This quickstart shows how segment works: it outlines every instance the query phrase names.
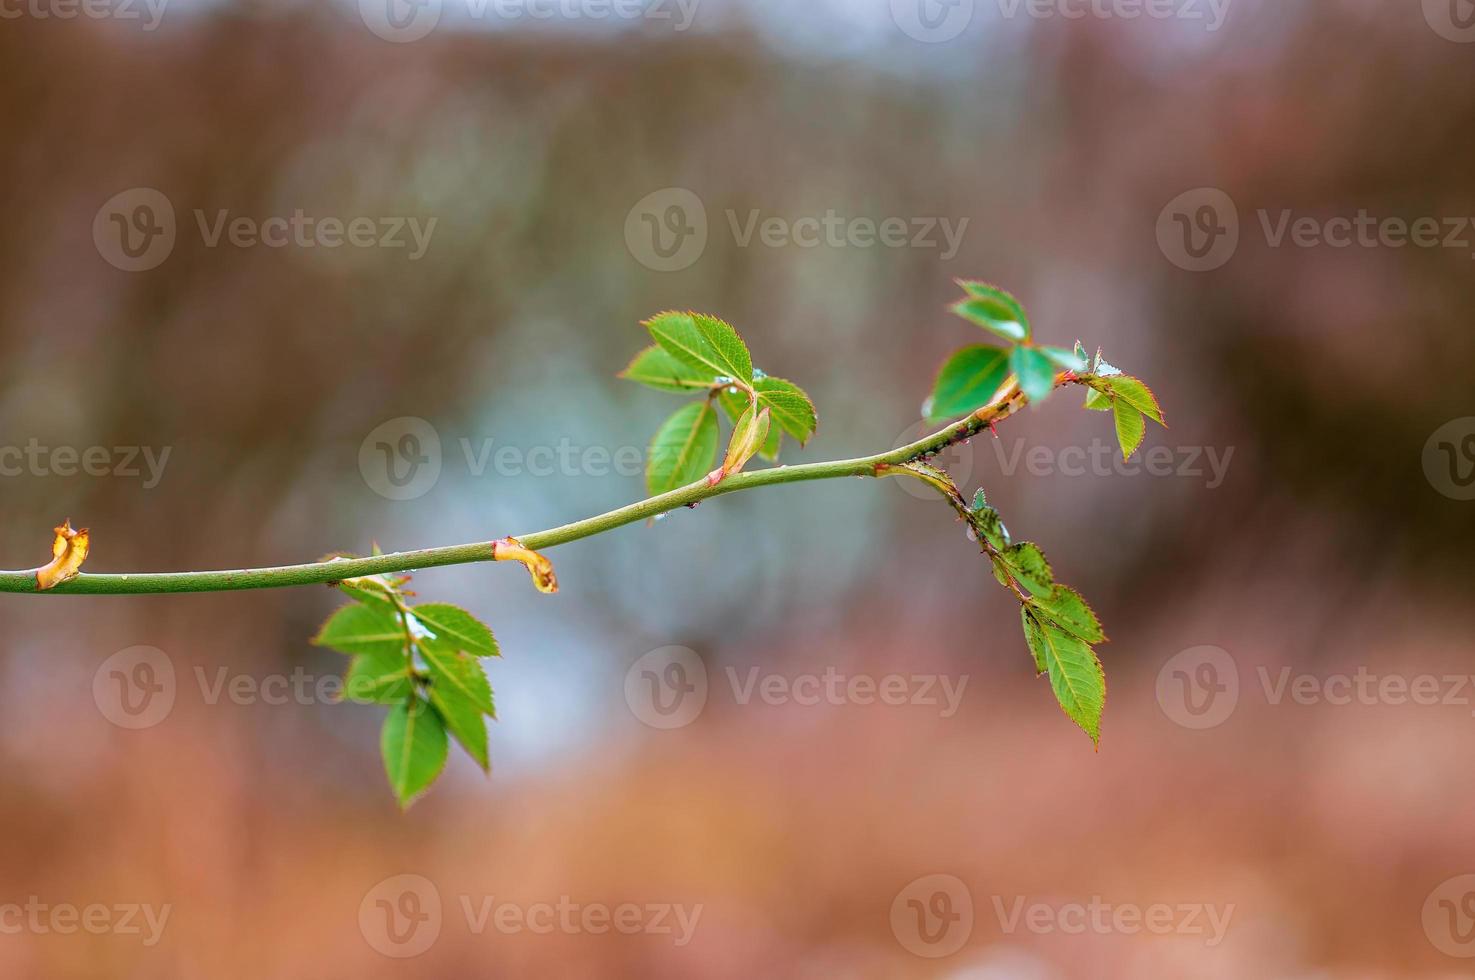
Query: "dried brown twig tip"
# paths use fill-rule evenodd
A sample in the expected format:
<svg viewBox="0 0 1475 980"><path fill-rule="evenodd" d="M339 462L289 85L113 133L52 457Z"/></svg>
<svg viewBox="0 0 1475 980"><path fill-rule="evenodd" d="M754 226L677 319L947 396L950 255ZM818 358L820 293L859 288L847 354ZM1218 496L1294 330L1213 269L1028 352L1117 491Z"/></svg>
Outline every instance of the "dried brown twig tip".
<svg viewBox="0 0 1475 980"><path fill-rule="evenodd" d="M558 591L557 578L550 560L544 556L525 547L516 539L510 536L493 543L493 560L500 561L511 560L521 562L527 567L535 587L542 593L553 594Z"/></svg>
<svg viewBox="0 0 1475 980"><path fill-rule="evenodd" d="M73 530L68 519L54 529L53 558L48 564L37 569L35 574L38 591L46 591L77 576L89 553L89 529Z"/></svg>

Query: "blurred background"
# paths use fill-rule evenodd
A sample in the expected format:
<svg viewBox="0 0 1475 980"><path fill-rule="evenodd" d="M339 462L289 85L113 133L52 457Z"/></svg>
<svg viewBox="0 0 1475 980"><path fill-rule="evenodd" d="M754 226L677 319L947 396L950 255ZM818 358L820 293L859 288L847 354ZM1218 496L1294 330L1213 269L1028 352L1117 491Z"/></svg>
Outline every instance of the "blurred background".
<svg viewBox="0 0 1475 980"><path fill-rule="evenodd" d="M1378 978L1470 976L1475 954L1475 716L1470 549L1475 543L1475 265L1475 9L1463 0L824 0L368 0L362 3L20 0L0 4L0 567L39 565L61 518L92 528L92 572L224 568L473 541L547 528L640 499L646 441L677 401L613 377L646 341L639 319L669 307L707 310L739 326L764 370L802 384L820 405L819 435L787 462L872 454L913 438L936 367L980 331L946 312L958 277L989 278L1018 293L1047 343L1082 342L1153 385L1169 417L1129 467L1114 459L1111 420L1059 395L944 460L968 491L983 485L1016 536L1037 541L1107 623L1110 696L1099 754L1034 676L1014 607L946 507L892 481L835 481L748 492L553 550L563 592L538 596L518 568L476 565L417 574L420 595L463 604L491 623L501 643L490 778L460 753L427 799L398 813L378 761L379 707L333 704L322 688L344 662L308 640L341 598L327 589L138 598L0 596L0 972L9 977L524 977Z"/></svg>

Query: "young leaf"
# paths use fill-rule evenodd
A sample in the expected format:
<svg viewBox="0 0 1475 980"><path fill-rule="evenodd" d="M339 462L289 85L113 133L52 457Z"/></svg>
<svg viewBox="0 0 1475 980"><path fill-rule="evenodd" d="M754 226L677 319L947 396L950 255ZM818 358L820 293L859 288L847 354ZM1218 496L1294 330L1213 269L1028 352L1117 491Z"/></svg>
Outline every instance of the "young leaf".
<svg viewBox="0 0 1475 980"><path fill-rule="evenodd" d="M650 446L647 470L648 493L653 496L687 485L702 478L714 466L720 435L716 413L708 399L683 406L660 427Z"/></svg>
<svg viewBox="0 0 1475 980"><path fill-rule="evenodd" d="M1118 397L1113 403L1116 432L1125 461L1140 447L1145 435L1145 423L1143 414L1124 399Z"/></svg>
<svg viewBox="0 0 1475 980"><path fill-rule="evenodd" d="M1110 411L1112 407L1112 399L1094 385L1088 388L1084 405L1085 409L1096 411Z"/></svg>
<svg viewBox="0 0 1475 980"><path fill-rule="evenodd" d="M1104 671L1100 662L1088 644L1051 623L1039 621L1025 613L1026 636L1038 665L1043 662L1058 701L1066 714L1080 726L1099 747L1100 724L1105 702L1106 687ZM1037 628L1029 629L1031 622Z"/></svg>
<svg viewBox="0 0 1475 980"><path fill-rule="evenodd" d="M703 372L710 372L712 377L729 377L747 384L753 382L751 357L746 347L734 329L723 321L702 314L667 312L644 322L655 341L672 356Z"/></svg>
<svg viewBox="0 0 1475 980"><path fill-rule="evenodd" d="M1049 357L1037 348L1020 346L1014 348L1011 357L1011 366L1018 378L1020 388L1031 402L1043 401L1053 390L1055 379L1056 367Z"/></svg>
<svg viewBox="0 0 1475 980"><path fill-rule="evenodd" d="M416 695L392 709L385 721L381 733L381 751L386 773L393 791L402 808L406 808L433 783L443 769L447 759L448 743L445 728L440 718L428 703Z"/></svg>
<svg viewBox="0 0 1475 980"><path fill-rule="evenodd" d="M1088 353L1079 339L1075 342L1074 353L1076 357L1082 364L1088 366L1081 368L1082 371L1087 370L1090 363L1090 359Z"/></svg>
<svg viewBox="0 0 1475 980"><path fill-rule="evenodd" d="M766 443L771 423L771 410L765 406L755 416L751 404L735 426L722 467L722 476L739 473L746 464Z"/></svg>
<svg viewBox="0 0 1475 980"><path fill-rule="evenodd" d="M1053 573L1048 561L1039 547L1031 542L1022 542L1011 546L1001 552L999 558L1009 573L1035 595L1048 595L1054 586Z"/></svg>
<svg viewBox="0 0 1475 980"><path fill-rule="evenodd" d="M1010 373L1008 350L983 344L960 349L944 363L935 380L928 408L928 421L935 423L961 416L989 403Z"/></svg>
<svg viewBox="0 0 1475 980"><path fill-rule="evenodd" d="M1053 347L1039 347L1040 351L1061 369L1078 373L1084 372L1088 366L1088 362L1079 352Z"/></svg>
<svg viewBox="0 0 1475 980"><path fill-rule="evenodd" d="M680 393L706 390L712 386L713 379L711 375L700 371L670 353L657 344L643 349L618 376L623 379L631 380L657 390Z"/></svg>
<svg viewBox="0 0 1475 980"><path fill-rule="evenodd" d="M1106 382L1108 387L1117 400L1124 401L1160 425L1166 425L1158 401L1146 384L1136 378L1122 375L1112 377Z"/></svg>
<svg viewBox="0 0 1475 980"><path fill-rule="evenodd" d="M772 423L760 454L770 461L778 458L782 438L785 432L802 445L812 436L817 424L816 412L808 396L797 386L783 379L763 377L755 381L753 386L761 406L770 408ZM724 411L735 424L740 421L752 402L744 392L724 390L718 395Z"/></svg>
<svg viewBox="0 0 1475 980"><path fill-rule="evenodd" d="M1026 341L1030 335L1029 321L1022 306L1015 297L998 287L982 282L959 280L958 284L964 288L968 298L952 307L954 313L1012 342Z"/></svg>
<svg viewBox="0 0 1475 980"><path fill-rule="evenodd" d="M325 646L345 654L403 655L407 641L405 629L393 607L386 603L367 604L356 602L338 609L323 626L312 642L316 645Z"/></svg>
<svg viewBox="0 0 1475 980"><path fill-rule="evenodd" d="M1093 644L1106 642L1107 638L1096 615L1080 594L1071 588L1056 584L1049 594L1034 597L1029 602L1029 606L1042 621L1049 621L1086 642Z"/></svg>
<svg viewBox="0 0 1475 980"><path fill-rule="evenodd" d="M409 659L402 649L394 652L380 651L355 655L345 678L344 691L345 700L368 703L399 704L411 695L413 687Z"/></svg>
<svg viewBox="0 0 1475 980"><path fill-rule="evenodd" d="M440 640L474 656L499 656L498 646L490 629L465 610L451 604L439 603L417 605L411 610L415 617Z"/></svg>
<svg viewBox="0 0 1475 980"><path fill-rule="evenodd" d="M801 388L789 381L774 377L763 377L754 382L754 388L758 395L761 405L771 410L772 419L782 431L786 433L802 446L811 438L817 427L817 412L811 399Z"/></svg>

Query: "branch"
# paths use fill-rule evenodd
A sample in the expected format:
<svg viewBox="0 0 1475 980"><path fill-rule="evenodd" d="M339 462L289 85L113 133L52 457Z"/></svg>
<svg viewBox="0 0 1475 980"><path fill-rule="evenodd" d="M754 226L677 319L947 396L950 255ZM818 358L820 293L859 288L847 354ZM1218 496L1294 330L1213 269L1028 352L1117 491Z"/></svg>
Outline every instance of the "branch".
<svg viewBox="0 0 1475 980"><path fill-rule="evenodd" d="M37 570L0 571L0 593L79 595L124 595L215 592L330 584L349 578L497 560L495 540L358 558L323 561L297 565L249 569L159 573L80 574L43 592L38 586ZM1028 400L1017 388L965 418L914 443L888 452L861 458L776 467L734 474L711 486L704 480L609 512L555 528L517 536L515 540L528 550L539 551L591 536L724 494L770 485L848 477L886 475L887 468L927 459L1016 413ZM1081 382L1073 374L1057 375L1056 386Z"/></svg>

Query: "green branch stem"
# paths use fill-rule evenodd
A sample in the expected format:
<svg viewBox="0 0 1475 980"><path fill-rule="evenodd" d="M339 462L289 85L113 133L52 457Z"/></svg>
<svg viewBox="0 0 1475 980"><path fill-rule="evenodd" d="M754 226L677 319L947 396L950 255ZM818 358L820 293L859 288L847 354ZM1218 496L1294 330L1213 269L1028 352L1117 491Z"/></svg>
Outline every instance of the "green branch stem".
<svg viewBox="0 0 1475 980"><path fill-rule="evenodd" d="M0 592L57 595L128 595L218 592L331 584L350 578L496 560L493 541L479 542L349 559L336 559L296 565L247 569L157 573L82 573L43 592L38 589L36 570L0 571ZM973 436L1020 410L1028 399L1016 388L960 420L909 445L880 454L852 459L774 467L729 475L714 486L703 480L609 512L555 528L514 536L527 550L540 551L585 538L722 495L764 486L848 477L887 476L887 470L930 457ZM1080 383L1077 377L1066 372L1056 379L1056 385Z"/></svg>

